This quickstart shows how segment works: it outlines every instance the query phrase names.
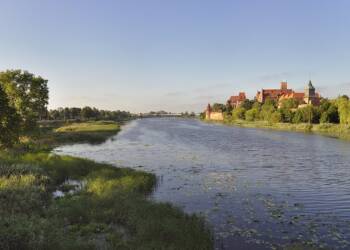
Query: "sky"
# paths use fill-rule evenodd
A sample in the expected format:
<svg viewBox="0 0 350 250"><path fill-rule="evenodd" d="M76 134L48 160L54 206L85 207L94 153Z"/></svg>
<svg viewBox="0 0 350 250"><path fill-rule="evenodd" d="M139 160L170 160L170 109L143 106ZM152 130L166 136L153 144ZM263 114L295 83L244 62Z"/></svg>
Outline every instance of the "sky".
<svg viewBox="0 0 350 250"><path fill-rule="evenodd" d="M258 89L279 87L279 81L287 80L290 87L296 90L302 90L310 78L323 97L335 97L341 94L350 94L350 1L344 0L147 0L0 0L0 70L13 69L27 70L49 80L50 97L49 108L94 106L101 109L126 110L137 113L153 110L164 110L172 112L193 111L198 112L203 110L209 102L225 103L229 96L244 90L252 99Z"/></svg>

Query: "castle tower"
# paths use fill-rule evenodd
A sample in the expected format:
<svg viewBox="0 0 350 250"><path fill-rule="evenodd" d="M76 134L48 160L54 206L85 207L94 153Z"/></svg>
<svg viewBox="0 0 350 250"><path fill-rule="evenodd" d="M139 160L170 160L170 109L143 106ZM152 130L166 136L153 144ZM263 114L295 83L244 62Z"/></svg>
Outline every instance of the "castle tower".
<svg viewBox="0 0 350 250"><path fill-rule="evenodd" d="M206 119L208 119L209 121L211 113L212 109L211 110L211 105L208 103L206 111Z"/></svg>
<svg viewBox="0 0 350 250"><path fill-rule="evenodd" d="M311 81L311 79L305 89L305 93L304 100L306 104L314 104L314 100L317 98L316 94L315 89Z"/></svg>
<svg viewBox="0 0 350 250"><path fill-rule="evenodd" d="M280 84L281 90L287 90L288 89L288 85L287 81L282 81Z"/></svg>

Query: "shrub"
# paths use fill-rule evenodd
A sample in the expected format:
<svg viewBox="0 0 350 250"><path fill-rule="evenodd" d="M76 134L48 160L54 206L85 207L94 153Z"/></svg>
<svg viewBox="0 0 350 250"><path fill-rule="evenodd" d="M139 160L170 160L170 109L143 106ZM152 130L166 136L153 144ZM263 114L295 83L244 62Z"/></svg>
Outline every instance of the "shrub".
<svg viewBox="0 0 350 250"><path fill-rule="evenodd" d="M246 110L243 108L239 107L235 109L232 112L232 119L236 120L239 119L245 119L245 114Z"/></svg>

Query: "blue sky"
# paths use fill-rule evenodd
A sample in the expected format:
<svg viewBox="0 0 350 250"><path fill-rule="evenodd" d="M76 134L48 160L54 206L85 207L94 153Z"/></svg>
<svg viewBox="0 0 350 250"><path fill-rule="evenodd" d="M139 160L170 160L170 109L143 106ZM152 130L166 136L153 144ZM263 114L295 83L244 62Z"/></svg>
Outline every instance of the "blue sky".
<svg viewBox="0 0 350 250"><path fill-rule="evenodd" d="M94 0L55 0L0 0L0 70L18 68L25 69L49 79L50 95L50 108L88 105L106 109L119 109L141 112L152 110L185 111L202 111L208 102L225 102L229 96L243 90L251 97L261 88L278 87L280 80L288 80L290 86L298 90L302 89L310 77L322 95L332 97L342 93L350 94L350 1L346 0L216 0Z"/></svg>

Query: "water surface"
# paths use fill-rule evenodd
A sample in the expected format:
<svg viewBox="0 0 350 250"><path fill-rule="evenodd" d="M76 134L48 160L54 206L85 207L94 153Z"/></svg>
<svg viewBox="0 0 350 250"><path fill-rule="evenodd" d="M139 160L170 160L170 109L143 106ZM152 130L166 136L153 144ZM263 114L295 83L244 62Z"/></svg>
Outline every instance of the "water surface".
<svg viewBox="0 0 350 250"><path fill-rule="evenodd" d="M217 249L269 249L299 241L303 241L320 246L339 249L350 249L350 142L314 135L233 127L203 123L197 120L168 118L135 120L124 126L121 133L100 145L91 145L85 144L59 147L56 152L110 163L119 166L126 166L154 173L159 177L159 185L152 196L155 200L170 202L182 208L187 212L203 214L213 229L215 237L215 245Z"/></svg>

